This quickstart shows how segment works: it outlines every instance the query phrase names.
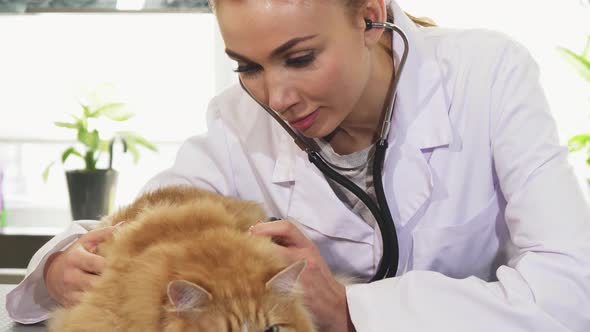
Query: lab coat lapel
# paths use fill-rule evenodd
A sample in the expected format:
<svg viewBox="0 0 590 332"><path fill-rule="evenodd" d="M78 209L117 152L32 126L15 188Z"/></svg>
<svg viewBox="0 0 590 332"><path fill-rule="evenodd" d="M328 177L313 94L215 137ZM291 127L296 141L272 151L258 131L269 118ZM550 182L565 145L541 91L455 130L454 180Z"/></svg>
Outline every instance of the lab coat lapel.
<svg viewBox="0 0 590 332"><path fill-rule="evenodd" d="M387 200L397 227L403 227L411 220L430 197L433 187L433 178L428 158L436 149L448 146L452 139L452 131L449 116L449 99L444 87L439 65L435 58L435 51L426 49L422 33L394 2L395 23L407 34L409 42L409 54L399 84L391 131L389 137L389 147L385 161L383 179ZM394 34L394 54L401 57L403 50L403 43Z"/></svg>
<svg viewBox="0 0 590 332"><path fill-rule="evenodd" d="M312 164L308 161L307 156L304 152L299 152L295 160L294 175L290 204L288 210L288 216L300 223L326 236L359 242L373 244L374 236L374 229L366 223L341 202L332 189L322 173Z"/></svg>
<svg viewBox="0 0 590 332"><path fill-rule="evenodd" d="M300 150L289 135L285 133L282 128L276 128L279 126L274 126L273 129L275 140L279 142L276 147L277 149L277 156L272 176L272 183L277 184L290 185L295 180L294 175L295 159Z"/></svg>
<svg viewBox="0 0 590 332"><path fill-rule="evenodd" d="M277 145L277 157L272 176L272 183L277 186L276 190L288 191L287 199L280 203L282 210L288 212L283 216L293 220L326 236L337 238L342 238L364 243L373 244L373 229L360 218L346 207L337 197L320 171L312 164L308 160L306 153L300 150L291 137L277 126L273 128L275 138L281 143ZM345 225L341 222L345 220Z"/></svg>

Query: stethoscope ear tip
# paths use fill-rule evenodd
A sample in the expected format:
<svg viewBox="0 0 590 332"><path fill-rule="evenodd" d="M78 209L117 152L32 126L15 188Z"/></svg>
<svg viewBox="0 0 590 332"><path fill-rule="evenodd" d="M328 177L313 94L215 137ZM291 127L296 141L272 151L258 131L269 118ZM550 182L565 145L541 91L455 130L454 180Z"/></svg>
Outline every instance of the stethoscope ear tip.
<svg viewBox="0 0 590 332"><path fill-rule="evenodd" d="M369 19L365 18L366 29L364 30L369 30L373 28L373 21Z"/></svg>

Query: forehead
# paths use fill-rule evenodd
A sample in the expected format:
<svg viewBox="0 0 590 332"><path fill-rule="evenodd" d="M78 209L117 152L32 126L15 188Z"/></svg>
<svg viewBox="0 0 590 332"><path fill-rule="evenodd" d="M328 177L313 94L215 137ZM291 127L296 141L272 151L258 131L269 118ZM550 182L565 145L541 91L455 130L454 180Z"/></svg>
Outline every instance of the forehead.
<svg viewBox="0 0 590 332"><path fill-rule="evenodd" d="M270 52L276 47L292 38L318 34L336 29L346 21L346 12L341 0L216 0L216 13L222 35L228 49L246 55Z"/></svg>

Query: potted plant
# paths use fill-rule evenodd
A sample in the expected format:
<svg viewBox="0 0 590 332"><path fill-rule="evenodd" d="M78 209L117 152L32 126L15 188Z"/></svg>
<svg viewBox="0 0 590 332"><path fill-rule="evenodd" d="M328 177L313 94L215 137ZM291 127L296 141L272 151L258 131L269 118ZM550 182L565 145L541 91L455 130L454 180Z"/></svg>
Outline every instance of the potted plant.
<svg viewBox="0 0 590 332"><path fill-rule="evenodd" d="M566 60L567 60L576 68L578 72L586 81L590 82L590 36L589 36L585 47L582 53L578 54L573 51L566 48L560 47L559 50ZM590 167L590 133L582 133L584 134L579 134L572 137L568 140L568 147L571 152L577 152L585 149L586 153L586 162Z"/></svg>
<svg viewBox="0 0 590 332"><path fill-rule="evenodd" d="M123 143L123 152L131 152L136 163L139 158L139 146L157 152L156 147L141 136L129 131L122 131L116 132L109 137L103 137L99 131L90 125L103 120L121 122L129 119L135 115L125 109L124 103L105 103L94 106L84 102L80 102L82 115L71 115L73 122L55 122L55 125L76 131L77 142L63 151L61 158L62 165L71 157L76 157L82 159L84 163L84 168L66 171L66 175L72 216L74 220L90 219L97 220L111 212L114 204L114 197L118 173L112 168L113 162L113 145L118 142ZM98 161L108 156L108 168L97 168ZM50 169L55 163L55 161L48 165L42 175L46 182Z"/></svg>

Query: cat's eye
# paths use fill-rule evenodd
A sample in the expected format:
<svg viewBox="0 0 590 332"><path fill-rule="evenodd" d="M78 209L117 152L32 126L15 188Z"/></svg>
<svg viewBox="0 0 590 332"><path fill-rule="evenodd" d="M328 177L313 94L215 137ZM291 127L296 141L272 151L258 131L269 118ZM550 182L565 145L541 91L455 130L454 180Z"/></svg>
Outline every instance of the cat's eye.
<svg viewBox="0 0 590 332"><path fill-rule="evenodd" d="M270 327L265 330L264 332L279 332L280 330L280 326L278 325L274 325Z"/></svg>

